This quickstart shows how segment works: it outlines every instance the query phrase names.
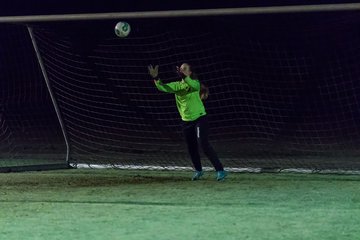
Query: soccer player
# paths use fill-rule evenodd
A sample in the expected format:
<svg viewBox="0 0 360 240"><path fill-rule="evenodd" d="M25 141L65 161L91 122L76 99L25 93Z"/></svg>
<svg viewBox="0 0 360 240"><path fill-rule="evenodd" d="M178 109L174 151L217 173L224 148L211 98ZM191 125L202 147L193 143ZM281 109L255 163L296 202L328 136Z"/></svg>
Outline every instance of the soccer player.
<svg viewBox="0 0 360 240"><path fill-rule="evenodd" d="M209 127L204 105L202 101L206 99L208 95L208 90L204 85L200 83L196 75L192 72L189 64L185 63L180 66L182 67L177 67L177 71L182 80L165 84L158 78L158 64L154 67L151 65L148 66L149 73L154 80L154 82L158 90L168 93L172 93L175 94L176 104L181 117L183 121L183 130L188 149L195 171L192 180L199 180L204 173L202 169L202 166L198 149L198 143L200 144L205 154L209 158L217 173L217 181L223 180L226 177L227 173L224 169L222 164L213 148L210 144L208 138Z"/></svg>

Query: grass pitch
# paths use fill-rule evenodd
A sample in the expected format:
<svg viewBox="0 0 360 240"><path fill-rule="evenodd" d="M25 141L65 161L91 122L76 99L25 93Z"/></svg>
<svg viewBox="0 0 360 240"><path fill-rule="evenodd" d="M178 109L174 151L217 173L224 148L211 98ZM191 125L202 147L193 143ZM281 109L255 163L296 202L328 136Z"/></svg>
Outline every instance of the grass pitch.
<svg viewBox="0 0 360 240"><path fill-rule="evenodd" d="M191 182L191 172L169 171L86 170L69 170L0 174L0 239L75 239L79 240L116 239L211 239L287 239L360 239L360 176L304 174L255 174L233 173L223 182L216 182L214 172L207 172L203 180Z"/></svg>

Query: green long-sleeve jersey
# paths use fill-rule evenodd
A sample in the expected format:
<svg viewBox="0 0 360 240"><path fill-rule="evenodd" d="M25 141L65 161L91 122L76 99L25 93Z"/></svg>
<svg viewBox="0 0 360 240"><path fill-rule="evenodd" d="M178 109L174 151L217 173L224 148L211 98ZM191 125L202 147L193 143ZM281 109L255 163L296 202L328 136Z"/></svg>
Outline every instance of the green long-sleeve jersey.
<svg viewBox="0 0 360 240"><path fill-rule="evenodd" d="M176 104L181 117L183 121L193 121L202 116L206 114L205 108L199 94L200 90L200 82L197 80L191 79L191 77L187 77L180 81L173 82L165 84L160 80L155 80L155 84L158 90L169 93L175 93Z"/></svg>

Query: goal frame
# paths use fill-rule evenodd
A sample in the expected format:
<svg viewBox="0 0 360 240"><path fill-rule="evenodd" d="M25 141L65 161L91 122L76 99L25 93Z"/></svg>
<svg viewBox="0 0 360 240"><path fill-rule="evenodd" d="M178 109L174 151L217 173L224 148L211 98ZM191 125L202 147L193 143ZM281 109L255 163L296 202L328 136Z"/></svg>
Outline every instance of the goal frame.
<svg viewBox="0 0 360 240"><path fill-rule="evenodd" d="M154 11L120 12L98 13L72 14L44 15L16 16L8 16L0 17L0 23L26 23L39 22L62 21L80 21L98 20L115 19L154 18L190 17L216 16L235 15L244 15L267 14L292 13L321 12L346 11L356 11L360 10L360 3L345 3L341 4L328 4L306 5L275 6L259 7L222 8L212 9L200 9L178 10Z"/></svg>
<svg viewBox="0 0 360 240"><path fill-rule="evenodd" d="M0 23L21 23L26 25L28 30L37 59L55 110L62 132L66 146L66 166L70 168L70 144L59 108L53 93L50 82L48 78L46 68L44 64L40 53L37 44L32 27L28 24L41 22L78 21L100 20L119 19L163 18L190 17L220 16L233 15L249 15L299 13L324 12L347 11L360 11L360 3L345 3L343 4L328 4L306 5L278 6L256 7L227 8L209 9L170 10L164 11L149 11L127 12L92 13L78 14L41 15L21 16L6 16L0 17ZM232 169L232 171L259 172L259 169L242 169ZM309 172L308 170L294 169L289 172ZM34 166L30 169L48 169L48 167ZM18 170L29 170L29 168L19 167ZM14 169L8 169L4 171L14 171ZM55 166L55 168L63 168L59 166ZM75 164L73 167L77 167Z"/></svg>

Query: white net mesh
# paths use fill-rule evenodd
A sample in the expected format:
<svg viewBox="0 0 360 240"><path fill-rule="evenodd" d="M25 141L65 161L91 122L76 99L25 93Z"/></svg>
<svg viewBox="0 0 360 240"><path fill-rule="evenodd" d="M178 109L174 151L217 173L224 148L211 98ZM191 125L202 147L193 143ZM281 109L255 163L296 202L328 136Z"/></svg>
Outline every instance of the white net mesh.
<svg viewBox="0 0 360 240"><path fill-rule="evenodd" d="M210 139L226 167L240 168L244 167L286 169L295 168L320 169L359 169L358 148L360 137L359 124L360 114L358 110L360 86L358 80L360 76L358 68L360 50L357 43L360 39L359 21L355 13L341 14L324 14L321 22L314 22L310 15L259 16L160 20L134 20L130 22L133 31L128 38L120 39L113 34L114 22L101 22L69 24L50 24L34 27L36 39L69 136L72 162L76 163L113 165L118 167L131 166L154 168L181 168L190 166L180 127L181 121L176 108L174 96L157 91L147 73L146 65L151 64L160 64L160 76L165 83L178 80L174 71L174 66L188 61L198 74L201 82L210 87L210 97L205 103L209 117L211 129Z"/></svg>
<svg viewBox="0 0 360 240"><path fill-rule="evenodd" d="M4 168L33 165L57 164L64 163L64 145L58 122L55 114L33 49L26 28L22 26L10 25L0 25L0 61L0 160L0 168Z"/></svg>

